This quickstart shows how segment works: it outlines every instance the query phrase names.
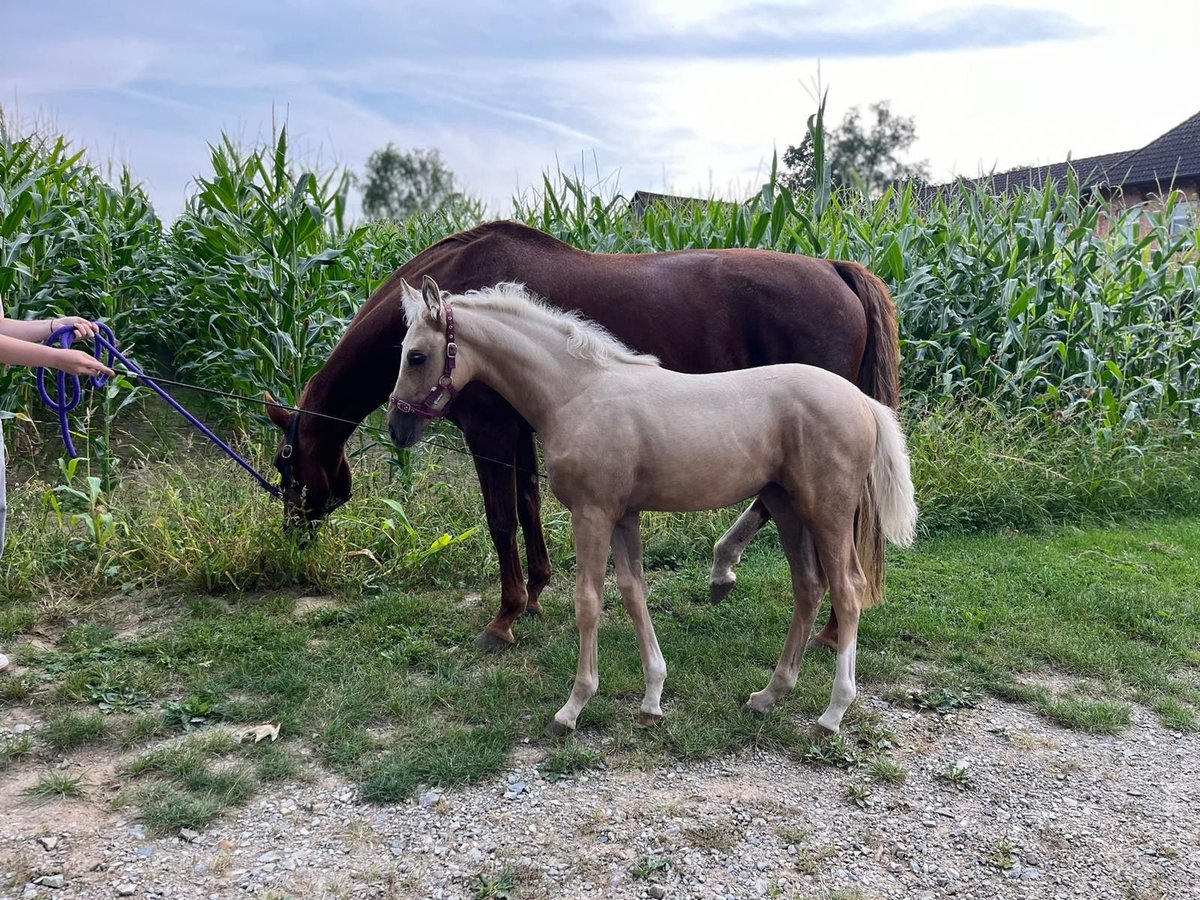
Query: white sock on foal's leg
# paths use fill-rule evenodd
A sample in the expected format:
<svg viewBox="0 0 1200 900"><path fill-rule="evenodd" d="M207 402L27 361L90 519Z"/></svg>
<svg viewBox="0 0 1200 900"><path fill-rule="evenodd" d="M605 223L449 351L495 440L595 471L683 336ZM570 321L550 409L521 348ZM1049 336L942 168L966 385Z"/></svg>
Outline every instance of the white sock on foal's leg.
<svg viewBox="0 0 1200 900"><path fill-rule="evenodd" d="M839 649L837 657L835 679L830 703L818 720L818 725L832 733L838 732L844 714L856 696L855 672L856 664L856 639L852 639L844 649Z"/></svg>

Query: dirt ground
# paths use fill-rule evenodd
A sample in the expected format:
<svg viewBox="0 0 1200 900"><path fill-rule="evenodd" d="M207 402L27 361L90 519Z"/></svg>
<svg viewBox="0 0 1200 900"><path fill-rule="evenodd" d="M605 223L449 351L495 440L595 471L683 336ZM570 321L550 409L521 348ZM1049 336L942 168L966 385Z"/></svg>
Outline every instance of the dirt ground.
<svg viewBox="0 0 1200 900"><path fill-rule="evenodd" d="M889 785L862 768L840 769L754 752L645 772L622 765L555 781L538 768L544 752L528 745L517 750L506 773L462 789L423 789L408 802L384 807L363 803L353 785L310 766L305 778L277 787L199 833L152 835L110 802L124 782L112 753L89 751L58 761L64 771L85 776L85 798L35 804L24 793L46 766L21 762L3 772L0 791L0 897L415 897L460 898L664 897L1167 898L1200 897L1200 737L1165 730L1151 713L1135 707L1133 724L1121 736L1091 736L1050 725L1026 707L993 701L943 718L868 698L864 700L899 737L892 756L908 772L904 784ZM34 723L26 710L9 709L0 728Z"/></svg>

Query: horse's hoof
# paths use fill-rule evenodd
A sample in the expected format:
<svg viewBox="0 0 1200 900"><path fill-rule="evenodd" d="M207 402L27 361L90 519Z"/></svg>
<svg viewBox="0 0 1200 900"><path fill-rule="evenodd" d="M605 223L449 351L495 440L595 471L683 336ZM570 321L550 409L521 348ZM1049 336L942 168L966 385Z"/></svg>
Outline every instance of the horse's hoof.
<svg viewBox="0 0 1200 900"><path fill-rule="evenodd" d="M806 649L808 651L823 651L827 650L837 653L837 642L836 638L832 639L818 635L811 638Z"/></svg>
<svg viewBox="0 0 1200 900"><path fill-rule="evenodd" d="M515 645L516 641L511 636L506 639L486 629L477 636L474 643L476 647L485 652L490 653L506 649Z"/></svg>
<svg viewBox="0 0 1200 900"><path fill-rule="evenodd" d="M809 726L808 731L809 737L818 742L823 742L828 740L837 734L837 731L829 729L818 722L815 722Z"/></svg>
<svg viewBox="0 0 1200 900"><path fill-rule="evenodd" d="M659 724L662 720L663 716L660 714L649 713L642 711L637 714L635 721L636 726L640 728L651 728Z"/></svg>
<svg viewBox="0 0 1200 900"><path fill-rule="evenodd" d="M713 605L717 605L731 593L736 584L736 580L729 580L731 581L718 583L710 583L710 601Z"/></svg>
<svg viewBox="0 0 1200 900"><path fill-rule="evenodd" d="M551 736L558 738L564 737L575 730L574 727L566 725L554 718L548 727L548 731Z"/></svg>
<svg viewBox="0 0 1200 900"><path fill-rule="evenodd" d="M748 702L743 703L740 709L740 713L760 717L766 715L766 710L759 710L755 708Z"/></svg>
<svg viewBox="0 0 1200 900"><path fill-rule="evenodd" d="M525 609L522 614L523 617L539 617L543 615L543 609L539 602L531 602L527 604Z"/></svg>

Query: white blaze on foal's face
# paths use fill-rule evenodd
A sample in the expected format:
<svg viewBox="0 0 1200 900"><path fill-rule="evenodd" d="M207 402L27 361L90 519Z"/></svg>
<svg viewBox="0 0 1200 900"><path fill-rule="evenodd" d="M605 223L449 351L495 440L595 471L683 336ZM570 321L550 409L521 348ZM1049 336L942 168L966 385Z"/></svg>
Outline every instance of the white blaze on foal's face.
<svg viewBox="0 0 1200 900"><path fill-rule="evenodd" d="M402 300L408 325L402 348L401 364L393 395L416 405L425 400L443 375L446 359L445 317L440 290L432 278L425 276L420 294L403 279L401 284Z"/></svg>

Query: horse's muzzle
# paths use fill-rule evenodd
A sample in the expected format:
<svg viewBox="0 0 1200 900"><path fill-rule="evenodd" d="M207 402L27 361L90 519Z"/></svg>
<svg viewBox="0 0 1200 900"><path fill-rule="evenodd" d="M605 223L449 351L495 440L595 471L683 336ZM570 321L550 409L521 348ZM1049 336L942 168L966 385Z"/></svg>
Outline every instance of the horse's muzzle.
<svg viewBox="0 0 1200 900"><path fill-rule="evenodd" d="M427 418L409 413L402 413L393 409L388 414L387 419L388 429L393 442L401 449L409 448L419 441L423 433Z"/></svg>

